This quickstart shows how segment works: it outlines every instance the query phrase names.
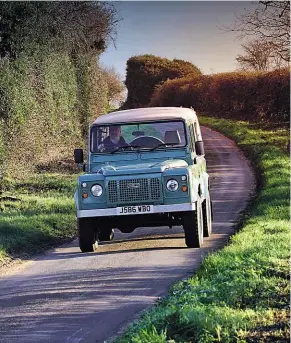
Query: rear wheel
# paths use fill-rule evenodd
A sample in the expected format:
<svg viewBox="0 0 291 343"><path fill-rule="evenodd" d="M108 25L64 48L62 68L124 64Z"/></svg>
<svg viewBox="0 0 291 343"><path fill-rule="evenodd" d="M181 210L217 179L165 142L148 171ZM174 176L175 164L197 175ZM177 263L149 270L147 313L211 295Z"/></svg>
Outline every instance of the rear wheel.
<svg viewBox="0 0 291 343"><path fill-rule="evenodd" d="M201 201L199 198L196 204L196 210L194 211L188 212L184 214L183 221L183 226L185 234L185 242L188 248L199 248L202 246L203 242L203 218Z"/></svg>
<svg viewBox="0 0 291 343"><path fill-rule="evenodd" d="M110 228L105 228L107 229L101 229L98 233L98 237L99 241L109 241L113 240L114 236L114 230Z"/></svg>
<svg viewBox="0 0 291 343"><path fill-rule="evenodd" d="M97 249L98 243L97 244L96 234L92 224L90 220L86 218L78 218L77 222L78 226L79 246L81 251L84 252L92 252Z"/></svg>
<svg viewBox="0 0 291 343"><path fill-rule="evenodd" d="M212 212L210 196L208 198L204 200L202 204L203 218L203 225L204 237L208 237L211 235L212 231Z"/></svg>

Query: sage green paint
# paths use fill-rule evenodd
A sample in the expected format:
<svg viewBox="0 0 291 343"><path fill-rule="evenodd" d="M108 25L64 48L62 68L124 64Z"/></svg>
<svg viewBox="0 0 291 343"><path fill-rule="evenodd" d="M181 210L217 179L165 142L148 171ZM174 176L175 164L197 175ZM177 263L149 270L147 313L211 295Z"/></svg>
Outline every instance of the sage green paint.
<svg viewBox="0 0 291 343"><path fill-rule="evenodd" d="M197 156L196 152L191 148L191 139L197 141L197 137L195 137L191 134L190 125L197 121L197 117L192 120L184 121L186 130L187 144L185 147L177 148L168 148L156 150L151 152L147 151L138 152L134 151L123 151L112 154L98 154L89 152L87 158L88 164L87 168L88 172L78 178L78 185L75 196L76 205L78 210L99 209L121 206L117 203L107 203L107 184L108 180L114 180L158 177L161 181L161 190L160 199L149 203L154 205L161 204L169 205L171 204L196 203L199 193L202 201L208 196L208 175L206 169L206 161L204 156ZM176 179L179 183L179 189L175 192L171 192L166 189L166 182L172 178ZM94 197L91 193L90 189L95 184L100 184L103 188L104 192L100 198ZM181 187L183 184L188 186L188 192L182 192ZM128 205L139 205L144 202L133 203L129 198ZM88 198L82 199L82 193L88 192ZM180 179L183 175L187 176L186 183ZM84 181L87 185L84 189L80 186ZM198 123L199 137L201 137L200 127ZM122 203L125 207L128 203Z"/></svg>

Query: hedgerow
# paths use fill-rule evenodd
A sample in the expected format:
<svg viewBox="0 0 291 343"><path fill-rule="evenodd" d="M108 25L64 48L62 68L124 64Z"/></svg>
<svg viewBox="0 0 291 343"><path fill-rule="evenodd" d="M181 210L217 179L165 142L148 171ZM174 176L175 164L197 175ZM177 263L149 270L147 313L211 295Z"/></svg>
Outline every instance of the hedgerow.
<svg viewBox="0 0 291 343"><path fill-rule="evenodd" d="M157 85L150 102L150 106L177 106L192 107L199 111L210 114L215 112L216 116L225 117L230 117L234 119L239 119L261 121L288 121L290 110L290 71L286 69L269 72L237 72L209 75L205 75L198 77L185 77L180 79L168 80L161 85Z"/></svg>
<svg viewBox="0 0 291 343"><path fill-rule="evenodd" d="M104 51L108 37L112 30L116 18L113 6L95 2L72 2L67 3L57 2L4 2L1 6L0 48L0 181L9 176L18 177L33 171L40 164L72 155L72 149L77 146L84 147L89 122L108 108L108 89L103 71L98 65L96 57Z"/></svg>
<svg viewBox="0 0 291 343"><path fill-rule="evenodd" d="M141 107L147 105L150 101L154 88L161 83L169 79L174 79L184 77L190 75L192 76L201 75L201 71L196 66L189 62L177 59L171 60L151 55L132 56L127 62L126 77L125 84L128 90L128 96L124 107L128 108Z"/></svg>

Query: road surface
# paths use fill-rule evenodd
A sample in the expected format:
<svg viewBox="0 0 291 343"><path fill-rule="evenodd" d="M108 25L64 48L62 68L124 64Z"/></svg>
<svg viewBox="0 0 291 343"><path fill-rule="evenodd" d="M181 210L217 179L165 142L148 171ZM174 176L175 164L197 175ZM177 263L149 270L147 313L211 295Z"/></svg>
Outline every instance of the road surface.
<svg viewBox="0 0 291 343"><path fill-rule="evenodd" d="M130 234L116 233L115 240L101 245L97 253L81 254L76 240L47 253L30 262L25 263L0 279L0 342L19 343L90 343L103 342L119 334L127 324L144 309L149 307L160 297L165 295L172 284L182 278L192 275L206 254L225 245L229 235L233 233L233 226L255 187L253 174L247 161L232 141L207 128L202 129L209 171L211 178L211 191L214 208L214 224L212 237L206 239L202 249L185 249L184 237L182 228L142 228Z"/></svg>

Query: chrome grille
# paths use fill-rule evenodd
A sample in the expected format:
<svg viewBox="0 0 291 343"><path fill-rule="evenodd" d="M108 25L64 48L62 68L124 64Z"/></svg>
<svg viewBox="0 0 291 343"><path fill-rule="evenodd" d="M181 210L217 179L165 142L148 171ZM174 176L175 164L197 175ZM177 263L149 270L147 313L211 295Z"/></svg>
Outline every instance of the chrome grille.
<svg viewBox="0 0 291 343"><path fill-rule="evenodd" d="M154 179L150 179L150 183L151 197L152 199L156 200L160 198L160 183L158 178L152 178Z"/></svg>
<svg viewBox="0 0 291 343"><path fill-rule="evenodd" d="M134 179L130 180L120 180L119 183L119 190L120 202L135 201L143 201L149 199L149 188L148 179Z"/></svg>
<svg viewBox="0 0 291 343"><path fill-rule="evenodd" d="M114 181L108 181L108 199L109 203L116 203L141 202L151 200L156 200L160 199L161 194L160 183L159 178L141 178L137 179L130 179Z"/></svg>
<svg viewBox="0 0 291 343"><path fill-rule="evenodd" d="M108 193L109 201L114 203L118 202L117 184L117 182L115 181L109 181L108 184Z"/></svg>

